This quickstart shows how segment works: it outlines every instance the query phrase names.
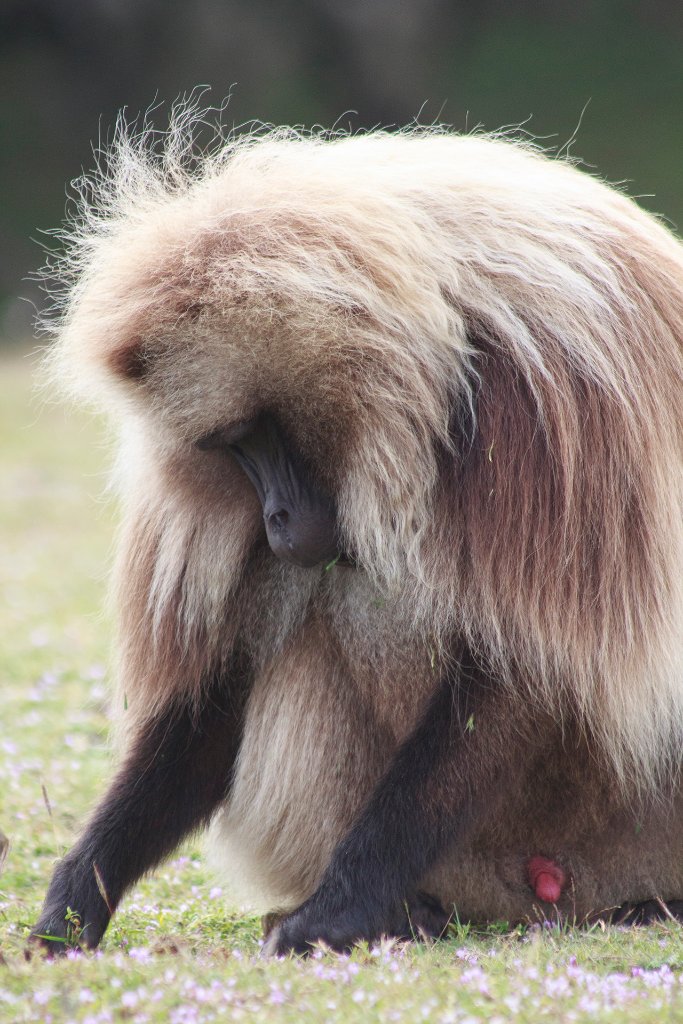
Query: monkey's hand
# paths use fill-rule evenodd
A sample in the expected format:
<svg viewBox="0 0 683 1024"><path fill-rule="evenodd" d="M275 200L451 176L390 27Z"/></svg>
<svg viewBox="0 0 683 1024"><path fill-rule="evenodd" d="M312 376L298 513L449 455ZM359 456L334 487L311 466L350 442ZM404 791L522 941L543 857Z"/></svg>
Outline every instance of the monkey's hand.
<svg viewBox="0 0 683 1024"><path fill-rule="evenodd" d="M314 896L295 911L277 921L267 935L264 947L264 955L307 954L317 942L342 953L360 941L372 942L384 936L404 940L437 939L445 935L451 917L433 896L420 892L402 904L394 913L381 915L377 909L373 912L366 904L360 907L358 901L348 900L343 907L341 901L327 893L323 885Z"/></svg>
<svg viewBox="0 0 683 1024"><path fill-rule="evenodd" d="M111 918L111 911L101 892L102 883L97 878L97 869L92 863L79 857L74 857L73 852L58 865L49 888L38 922L31 932L30 941L49 956L63 955L70 949L96 948Z"/></svg>
<svg viewBox="0 0 683 1024"><path fill-rule="evenodd" d="M308 954L317 943L339 952L347 951L356 943L363 940L370 942L380 937L384 931L363 906L354 905L353 901L343 903L334 893L328 893L323 884L313 896L296 910L282 919L269 934L263 948L264 955Z"/></svg>

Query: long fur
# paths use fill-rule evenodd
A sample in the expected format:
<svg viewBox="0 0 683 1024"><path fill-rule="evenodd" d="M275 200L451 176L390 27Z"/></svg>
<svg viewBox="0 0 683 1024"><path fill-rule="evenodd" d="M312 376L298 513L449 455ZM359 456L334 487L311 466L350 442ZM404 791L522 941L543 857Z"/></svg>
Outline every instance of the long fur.
<svg viewBox="0 0 683 1024"><path fill-rule="evenodd" d="M683 248L668 230L612 187L521 142L435 131L331 137L277 130L227 140L210 155L191 155L191 127L181 121L161 143L120 132L103 173L88 182L56 273L65 286L54 330L53 367L76 393L110 410L123 429L117 473L126 512L117 573L122 683L131 722L158 706L196 698L209 669L228 656L237 634L249 634L265 680L283 657L285 677L318 679L319 652L298 667L287 647L330 582L323 570L263 569L257 563L260 510L238 467L204 465L192 442L212 429L266 408L275 412L337 501L341 532L372 598L349 606L355 583L335 583L360 660L385 659L400 632L434 664L450 657L452 637L464 637L500 678L560 721L570 712L626 790L656 788L680 760L683 720ZM260 810L272 820L280 789L272 776L238 787L232 813L249 815L250 786L263 788ZM290 733L306 715L287 708ZM334 663L329 665L324 686L336 692ZM251 766L267 754L255 739ZM321 833L314 841L329 851L334 839ZM408 671L393 690L414 686ZM296 891L308 892L314 880L305 876Z"/></svg>

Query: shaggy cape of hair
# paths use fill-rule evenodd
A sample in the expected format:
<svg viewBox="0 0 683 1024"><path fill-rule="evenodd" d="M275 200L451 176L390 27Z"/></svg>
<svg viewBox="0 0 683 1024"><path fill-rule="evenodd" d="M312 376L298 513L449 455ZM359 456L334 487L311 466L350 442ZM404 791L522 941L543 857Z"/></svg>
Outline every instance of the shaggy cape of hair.
<svg viewBox="0 0 683 1024"><path fill-rule="evenodd" d="M64 285L53 363L79 393L111 410L123 425L120 464L126 516L120 565L122 674L128 699L142 710L195 693L210 661L223 658L231 643L231 609L259 529L259 514L236 469L219 489L194 466L193 440L216 426L266 408L277 412L337 500L341 534L374 585L411 607L411 628L445 658L453 635L466 638L499 675L555 714L576 709L622 778L648 783L679 761L683 730L683 249L671 233L624 195L572 166L520 142L434 131L330 137L279 130L230 139L209 156L193 155L181 122L158 147L122 132L107 159L108 171L89 181L56 272ZM264 596L264 616L280 615L275 593Z"/></svg>

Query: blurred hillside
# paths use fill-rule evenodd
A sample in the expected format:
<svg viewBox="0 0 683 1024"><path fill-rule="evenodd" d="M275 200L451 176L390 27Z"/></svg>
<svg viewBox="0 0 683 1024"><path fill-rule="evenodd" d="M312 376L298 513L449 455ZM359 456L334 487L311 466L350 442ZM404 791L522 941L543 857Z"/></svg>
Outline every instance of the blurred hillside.
<svg viewBox="0 0 683 1024"><path fill-rule="evenodd" d="M171 101L201 83L212 87L208 103L233 95L223 120L231 127L251 120L354 128L442 120L460 129L481 125L489 129L520 123L549 146L561 148L576 134L570 150L612 180L626 180L645 205L683 226L683 6L679 0L317 0L13 0L0 0L0 335L9 338L27 332L32 310L16 296L40 302L36 286L24 278L41 262L38 230L58 226L64 213L66 183L92 164L91 145L106 137L120 107L133 115L159 101ZM163 127L167 105L154 118Z"/></svg>

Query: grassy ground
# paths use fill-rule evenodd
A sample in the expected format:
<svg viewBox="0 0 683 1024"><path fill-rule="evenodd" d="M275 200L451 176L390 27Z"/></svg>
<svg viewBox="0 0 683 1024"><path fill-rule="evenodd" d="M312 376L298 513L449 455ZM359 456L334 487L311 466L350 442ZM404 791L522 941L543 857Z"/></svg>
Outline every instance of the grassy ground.
<svg viewBox="0 0 683 1024"><path fill-rule="evenodd" d="M127 897L98 953L53 963L23 956L28 926L35 920L53 864L69 845L109 772L106 716L108 623L102 609L115 512L103 498L106 452L101 427L59 408L30 403L30 370L25 359L0 360L0 829L12 842L0 883L0 1021L169 1022L173 1024L231 1020L302 1021L508 1021L683 1021L683 941L676 925L637 930L559 931L550 927L475 935L461 928L437 947L359 949L350 957L316 955L307 962L259 960L257 921L230 912L204 864L200 844L189 845Z"/></svg>

